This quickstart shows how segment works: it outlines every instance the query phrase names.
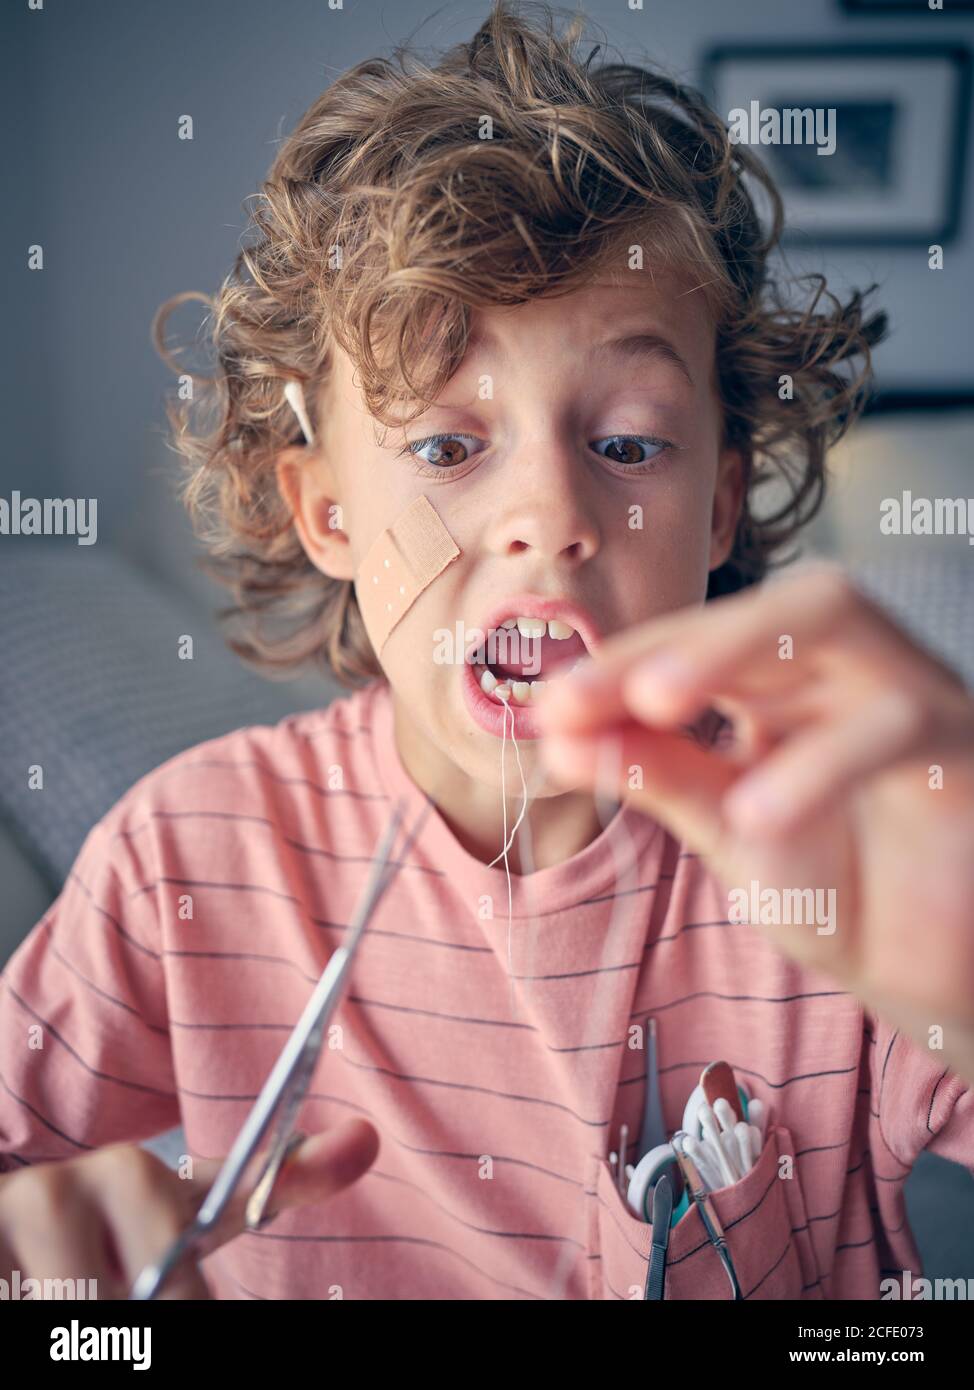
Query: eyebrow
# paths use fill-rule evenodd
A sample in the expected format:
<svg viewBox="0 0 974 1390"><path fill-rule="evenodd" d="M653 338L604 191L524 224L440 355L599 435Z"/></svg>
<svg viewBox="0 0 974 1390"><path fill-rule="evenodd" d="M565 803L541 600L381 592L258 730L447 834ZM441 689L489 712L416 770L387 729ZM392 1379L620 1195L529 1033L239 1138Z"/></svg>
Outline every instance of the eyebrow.
<svg viewBox="0 0 974 1390"><path fill-rule="evenodd" d="M643 362L651 358L667 360L676 367L693 387L694 382L686 361L671 342L659 334L645 332L627 335L594 345L593 350L597 357L613 355L637 362ZM506 356L502 346L493 334L481 328L469 335L466 352L473 353L480 351L502 357Z"/></svg>
<svg viewBox="0 0 974 1390"><path fill-rule="evenodd" d="M670 362L678 368L692 387L695 383L685 360L672 343L662 336L652 333L638 333L607 341L596 345L594 351L599 356L610 354L627 358L632 361L644 361L649 358L663 359Z"/></svg>

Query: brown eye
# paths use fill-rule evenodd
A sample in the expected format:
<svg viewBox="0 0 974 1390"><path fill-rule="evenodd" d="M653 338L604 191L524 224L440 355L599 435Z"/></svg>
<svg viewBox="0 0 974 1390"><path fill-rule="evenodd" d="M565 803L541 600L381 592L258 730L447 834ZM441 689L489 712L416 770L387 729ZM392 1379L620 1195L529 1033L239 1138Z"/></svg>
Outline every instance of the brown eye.
<svg viewBox="0 0 974 1390"><path fill-rule="evenodd" d="M640 436L614 436L596 442L597 451L604 457L625 466L633 466L650 460L667 447L663 442ZM598 446L603 444L606 446L604 451Z"/></svg>
<svg viewBox="0 0 974 1390"><path fill-rule="evenodd" d="M435 441L429 446L430 454L427 460L430 464L446 466L456 465L465 461L467 457L467 451L465 446L458 438L454 437L441 441Z"/></svg>
<svg viewBox="0 0 974 1390"><path fill-rule="evenodd" d="M475 448L468 448L466 441L476 444L478 441L472 436L456 436L443 434L416 441L408 445L406 451L432 468L448 471L464 463L473 453L480 452Z"/></svg>

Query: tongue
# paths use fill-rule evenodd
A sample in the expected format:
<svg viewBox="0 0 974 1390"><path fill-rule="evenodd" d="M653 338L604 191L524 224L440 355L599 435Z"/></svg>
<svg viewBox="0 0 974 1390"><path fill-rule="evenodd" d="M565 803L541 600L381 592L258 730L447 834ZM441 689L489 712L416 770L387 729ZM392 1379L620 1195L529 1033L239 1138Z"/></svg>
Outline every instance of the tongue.
<svg viewBox="0 0 974 1390"><path fill-rule="evenodd" d="M573 632L572 637L565 639L553 639L546 633L540 638L520 638L518 645L512 642L509 651L512 656L517 649L524 660L508 660L492 663L490 668L501 676L521 677L525 672L525 667L529 668L529 679L541 679L550 675L565 662L571 664L586 653L585 645L577 632Z"/></svg>

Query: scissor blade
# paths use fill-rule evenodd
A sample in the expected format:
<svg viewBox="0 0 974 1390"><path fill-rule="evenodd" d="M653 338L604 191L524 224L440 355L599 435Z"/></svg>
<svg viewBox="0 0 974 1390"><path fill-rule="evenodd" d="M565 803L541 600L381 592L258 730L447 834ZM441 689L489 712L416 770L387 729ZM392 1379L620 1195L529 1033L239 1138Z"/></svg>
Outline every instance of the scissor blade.
<svg viewBox="0 0 974 1390"><path fill-rule="evenodd" d="M154 1266L144 1268L132 1289L132 1298L152 1299L167 1276L183 1256L218 1221L283 1102L286 1118L282 1116L281 1134L289 1131L308 1087L326 1027L341 995L343 984L366 925L394 874L385 872L405 804L400 798L395 804L373 860L371 871L355 912L346 943L336 949L326 965L312 995L294 1027L194 1219Z"/></svg>
<svg viewBox="0 0 974 1390"><path fill-rule="evenodd" d="M368 880L353 918L347 941L333 952L315 988L197 1214L197 1222L205 1231L218 1220L286 1094L291 1119L296 1115L308 1087L327 1024L338 1002L346 976L366 925L389 881L384 872L401 818L402 801L395 806L377 851Z"/></svg>

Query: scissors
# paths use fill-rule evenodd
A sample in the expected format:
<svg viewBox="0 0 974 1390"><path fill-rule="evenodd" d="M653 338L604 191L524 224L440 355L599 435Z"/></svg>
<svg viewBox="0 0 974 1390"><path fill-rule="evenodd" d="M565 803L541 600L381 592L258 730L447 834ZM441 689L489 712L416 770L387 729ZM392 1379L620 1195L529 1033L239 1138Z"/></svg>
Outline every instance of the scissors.
<svg viewBox="0 0 974 1390"><path fill-rule="evenodd" d="M394 873L385 873L391 850L403 813L404 803L400 798L395 804L378 847L370 875L356 909L346 943L334 950L309 1000L192 1222L178 1235L159 1260L144 1267L133 1285L130 1300L154 1300L175 1269L217 1223L228 1205L271 1123L275 1121L275 1136L265 1163L247 1203L244 1224L253 1231L268 1223L276 1214L264 1215L280 1170L291 1153L307 1137L293 1128L319 1058L327 1026L340 997L353 958L366 925Z"/></svg>

